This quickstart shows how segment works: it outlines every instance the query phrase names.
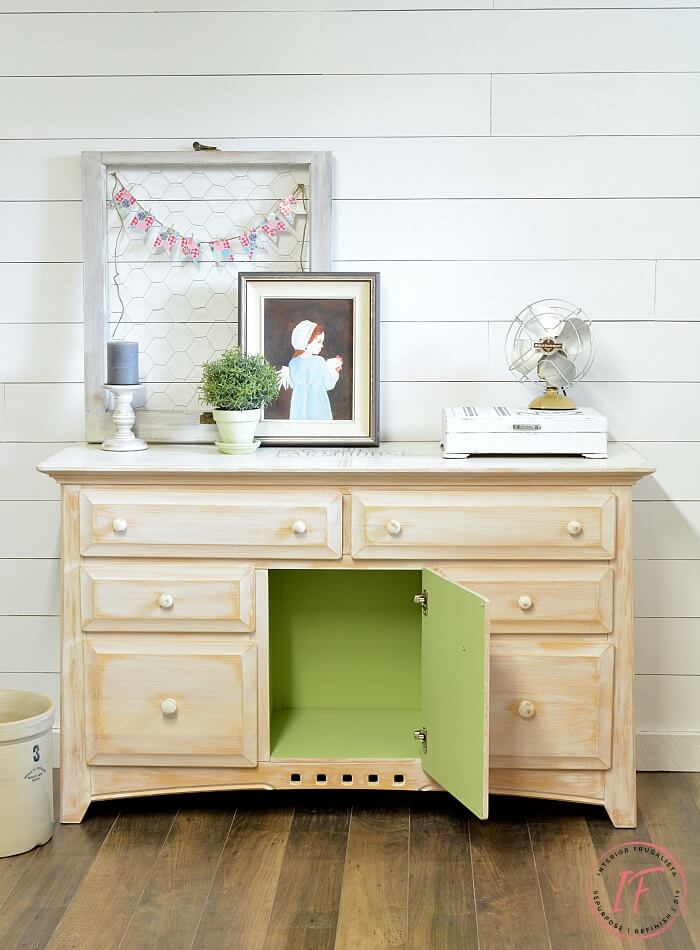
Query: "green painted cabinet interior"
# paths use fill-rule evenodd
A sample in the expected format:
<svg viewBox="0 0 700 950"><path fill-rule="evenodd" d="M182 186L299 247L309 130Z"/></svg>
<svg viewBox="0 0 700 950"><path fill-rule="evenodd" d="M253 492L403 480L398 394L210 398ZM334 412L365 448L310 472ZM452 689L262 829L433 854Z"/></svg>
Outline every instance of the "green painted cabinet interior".
<svg viewBox="0 0 700 950"><path fill-rule="evenodd" d="M431 570L283 570L269 570L270 691L271 701L271 756L276 759L417 758L421 753L426 771L480 817L486 817L488 737L488 633L485 600ZM413 598L424 589L429 596L426 616ZM424 728L428 732L425 747L414 738L414 731Z"/></svg>

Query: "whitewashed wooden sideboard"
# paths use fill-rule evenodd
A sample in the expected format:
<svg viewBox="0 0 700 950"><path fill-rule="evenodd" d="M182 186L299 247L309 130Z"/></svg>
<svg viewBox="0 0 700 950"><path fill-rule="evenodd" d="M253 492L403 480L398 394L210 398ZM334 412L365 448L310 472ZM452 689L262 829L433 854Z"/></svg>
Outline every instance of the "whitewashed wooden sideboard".
<svg viewBox="0 0 700 950"><path fill-rule="evenodd" d="M152 446L146 453L118 454L80 445L60 452L39 467L62 484L61 810L63 822L79 822L92 800L208 789L378 788L447 789L482 818L487 815L488 792L601 804L618 828L636 825L633 691L631 497L633 483L654 470L627 446L611 445L608 460L565 458L477 458L446 462L436 446L389 444L377 449L262 449L247 458L231 458L208 446Z"/></svg>

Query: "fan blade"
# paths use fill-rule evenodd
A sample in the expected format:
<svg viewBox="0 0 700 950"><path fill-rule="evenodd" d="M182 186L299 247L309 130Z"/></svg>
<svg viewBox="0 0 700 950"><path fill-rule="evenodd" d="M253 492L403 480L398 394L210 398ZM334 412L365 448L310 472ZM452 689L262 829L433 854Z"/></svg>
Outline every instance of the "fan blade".
<svg viewBox="0 0 700 950"><path fill-rule="evenodd" d="M571 386L576 378L576 365L566 357L559 353L554 353L548 356L543 357L538 365L538 374L549 385L557 387L566 387Z"/></svg>
<svg viewBox="0 0 700 950"><path fill-rule="evenodd" d="M554 314L537 314L530 306L521 317L522 324L524 330L533 341L539 341L545 337L552 336L554 331L561 321Z"/></svg>
<svg viewBox="0 0 700 950"><path fill-rule="evenodd" d="M513 358L509 368L511 372L525 376L531 374L536 368L541 357L541 353L537 350L527 341L520 341L526 345L523 346L521 352L517 352L519 346L514 346Z"/></svg>
<svg viewBox="0 0 700 950"><path fill-rule="evenodd" d="M566 355L570 358L574 358L591 344L591 330L588 322L576 317L572 317L565 322L561 332L558 335L557 339L562 346Z"/></svg>

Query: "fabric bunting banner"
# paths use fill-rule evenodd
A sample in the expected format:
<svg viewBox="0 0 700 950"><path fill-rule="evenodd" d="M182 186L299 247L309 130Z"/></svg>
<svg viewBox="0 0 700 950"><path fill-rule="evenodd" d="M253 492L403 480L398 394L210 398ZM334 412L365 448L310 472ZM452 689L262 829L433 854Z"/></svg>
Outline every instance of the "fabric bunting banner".
<svg viewBox="0 0 700 950"><path fill-rule="evenodd" d="M295 216L303 207L303 186L299 186L296 192L282 199L273 210L254 227L245 229L239 234L216 239L200 241L160 222L154 214L137 200L115 175L115 189L112 196L112 204L118 212L123 225L133 234L140 233L152 252L165 254L172 258L196 262L207 259L218 263L253 260L257 252L265 250L264 245L270 241L275 242L279 236L292 228Z"/></svg>

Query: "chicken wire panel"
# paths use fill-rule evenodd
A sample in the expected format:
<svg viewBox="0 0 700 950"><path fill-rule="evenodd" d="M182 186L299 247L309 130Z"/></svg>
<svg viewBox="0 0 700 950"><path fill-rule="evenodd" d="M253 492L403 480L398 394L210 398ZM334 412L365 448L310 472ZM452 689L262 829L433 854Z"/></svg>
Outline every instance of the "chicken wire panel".
<svg viewBox="0 0 700 950"><path fill-rule="evenodd" d="M138 340L140 377L145 386L140 404L144 410L204 410L197 397L202 363L237 343L237 276L239 270L284 271L309 270L310 242L310 177L309 166L183 166L135 166L110 168L143 207L149 210L159 222L199 242L234 236L257 225L302 184L305 198L288 230L256 250L254 259L229 261L171 259L150 249L149 237L129 229L111 199L116 186L113 174L107 174L107 239L108 339Z"/></svg>

